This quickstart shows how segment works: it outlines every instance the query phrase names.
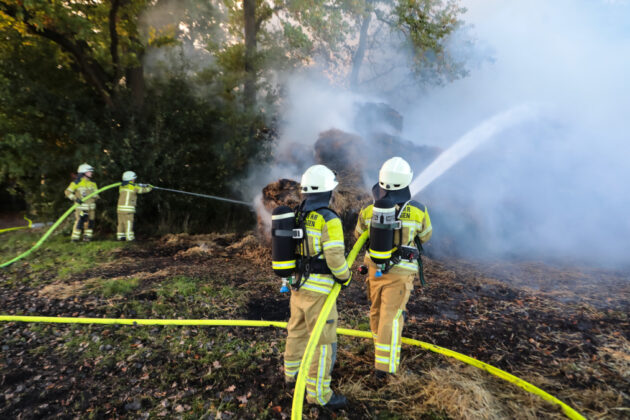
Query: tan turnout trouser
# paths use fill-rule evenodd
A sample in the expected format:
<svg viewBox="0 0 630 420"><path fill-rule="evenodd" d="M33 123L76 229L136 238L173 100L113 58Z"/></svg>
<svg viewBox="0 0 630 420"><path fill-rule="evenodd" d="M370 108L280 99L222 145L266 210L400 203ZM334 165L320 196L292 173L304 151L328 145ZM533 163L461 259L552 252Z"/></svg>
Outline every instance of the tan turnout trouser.
<svg viewBox="0 0 630 420"><path fill-rule="evenodd" d="M397 274L385 273L380 278L375 277L376 267L370 264L368 279L368 291L371 302L370 315L370 326L374 340L375 352L375 369L395 374L397 373L400 362L401 339L404 320L404 314L413 286L414 274Z"/></svg>
<svg viewBox="0 0 630 420"><path fill-rule="evenodd" d="M71 240L76 241L80 239L82 232L85 239L88 240L92 239L93 235L94 222L95 218L95 210L83 210L75 209L75 222L71 236Z"/></svg>
<svg viewBox="0 0 630 420"><path fill-rule="evenodd" d="M131 241L135 240L135 237L133 229L134 217L135 213L125 212L118 212L117 237L117 239L121 240L126 239L127 241Z"/></svg>
<svg viewBox="0 0 630 420"><path fill-rule="evenodd" d="M290 305L291 315L287 328L288 333L284 357L285 380L290 383L296 380L303 355L311 333L326 299L328 295L307 290L292 291ZM336 356L336 332L338 315L335 303L329 315L321 335L308 372L306 383L307 402L324 405L330 400L332 393L330 386L332 369Z"/></svg>

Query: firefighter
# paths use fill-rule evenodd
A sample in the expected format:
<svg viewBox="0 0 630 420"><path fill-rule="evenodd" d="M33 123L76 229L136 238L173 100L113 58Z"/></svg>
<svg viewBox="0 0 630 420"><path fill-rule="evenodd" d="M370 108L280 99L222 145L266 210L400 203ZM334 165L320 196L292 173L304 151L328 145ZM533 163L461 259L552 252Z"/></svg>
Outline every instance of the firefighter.
<svg viewBox="0 0 630 420"><path fill-rule="evenodd" d="M119 188L119 198L117 206L117 214L118 218L117 231L117 239L120 241L134 241L135 237L133 229L134 217L136 209L137 198L137 194L142 194L150 192L154 188L150 185L136 184L137 175L132 171L125 171L122 176L122 184Z"/></svg>
<svg viewBox="0 0 630 420"><path fill-rule="evenodd" d="M91 181L94 169L91 165L84 163L78 167L78 174L76 179L69 185L65 191L65 196L72 201L78 204L75 213L76 221L74 225L71 237L72 242L80 241L82 232L84 241L90 241L93 237L93 233L95 217L96 201L100 196L96 195L84 201L86 196L98 190L97 185Z"/></svg>
<svg viewBox="0 0 630 420"><path fill-rule="evenodd" d="M413 288L413 279L419 269L420 245L429 240L432 233L432 226L426 206L411 199L409 188L413 173L408 163L400 157L393 157L385 162L380 169L379 181L373 188L375 203L363 208L359 215L355 231L356 238L369 228L372 242L376 234L374 229L392 226L393 232L389 244L370 244L370 250L374 248L391 250L391 258L384 264L382 258L388 258L382 253L366 253L365 262L368 267L368 292L371 303L370 314L370 324L375 350L375 374L378 380L384 380L388 374L396 374L399 370L402 329L406 314L406 306ZM382 218L372 225L372 218L380 209L375 209L375 205L382 202L391 203L393 220L384 222ZM388 235L379 235L382 239Z"/></svg>
<svg viewBox="0 0 630 420"><path fill-rule="evenodd" d="M284 358L285 379L289 388L294 387L303 354L314 326L321 310L336 281L347 287L351 279L351 273L346 262L344 240L341 221L337 215L329 206L333 191L338 184L335 174L324 165L313 165L305 172L301 180L301 191L305 199L297 210L298 226L303 226L303 237L297 247L298 257L297 279L293 286L290 302L291 315L287 327L288 333ZM346 406L347 401L344 396L333 393L330 386L332 369L336 358L337 341L336 332L338 315L336 303L331 310L320 338L306 380L307 401L333 410Z"/></svg>

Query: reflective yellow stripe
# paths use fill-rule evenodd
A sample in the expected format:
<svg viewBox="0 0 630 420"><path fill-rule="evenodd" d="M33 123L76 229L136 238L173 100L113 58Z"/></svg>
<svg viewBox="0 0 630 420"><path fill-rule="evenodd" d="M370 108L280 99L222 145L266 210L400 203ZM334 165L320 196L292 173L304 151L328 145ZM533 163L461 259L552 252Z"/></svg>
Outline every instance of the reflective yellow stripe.
<svg viewBox="0 0 630 420"><path fill-rule="evenodd" d="M275 269L284 269L295 268L296 266L296 260L291 260L293 261L272 261L272 268Z"/></svg>
<svg viewBox="0 0 630 420"><path fill-rule="evenodd" d="M418 265L416 261L410 262L406 261L402 261L398 263L395 266L399 267L416 271L418 269Z"/></svg>
<svg viewBox="0 0 630 420"><path fill-rule="evenodd" d="M320 348L320 356L318 373L317 384L317 396L318 402L322 405L324 405L328 402L324 398L324 389L325 387L324 380L326 369L327 345L322 345Z"/></svg>
<svg viewBox="0 0 630 420"><path fill-rule="evenodd" d="M341 274L348 270L348 268L347 264L343 263L345 264L341 266L341 267L337 269L332 269L331 267L331 272L335 275Z"/></svg>
<svg viewBox="0 0 630 420"><path fill-rule="evenodd" d="M397 361L399 356L397 358L397 353L400 354L399 330L399 320L403 310L399 309L392 323L392 328L391 349L389 361L389 373L396 373L397 367Z"/></svg>
<svg viewBox="0 0 630 420"><path fill-rule="evenodd" d="M311 291L328 295L332 289L332 287L327 288L325 287L319 287L312 284L307 281L306 283L301 286L302 289L309 290Z"/></svg>
<svg viewBox="0 0 630 420"><path fill-rule="evenodd" d="M391 348L390 345L386 345L377 343L375 343L375 348L378 350L386 352L389 352Z"/></svg>
<svg viewBox="0 0 630 420"><path fill-rule="evenodd" d="M368 252L370 256L377 258L385 259L386 258L391 258L392 252L392 250L382 252L380 251L376 251L372 249L369 249Z"/></svg>
<svg viewBox="0 0 630 420"><path fill-rule="evenodd" d="M328 241L323 243L323 248L326 249L337 247L339 247L344 248L345 246L343 241Z"/></svg>

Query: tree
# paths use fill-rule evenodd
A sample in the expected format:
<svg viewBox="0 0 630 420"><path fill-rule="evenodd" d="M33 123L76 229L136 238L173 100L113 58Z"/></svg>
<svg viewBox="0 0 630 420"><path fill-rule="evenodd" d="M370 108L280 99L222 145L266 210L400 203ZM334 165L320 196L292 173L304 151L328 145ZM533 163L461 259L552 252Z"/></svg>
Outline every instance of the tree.
<svg viewBox="0 0 630 420"><path fill-rule="evenodd" d="M393 78L394 70L404 68L404 72L413 76L413 83L438 84L453 80L466 74L463 64L449 54L445 45L452 33L463 24L458 17L466 11L455 0L364 0L348 4L341 3L358 36L347 38L345 45L346 57L340 56L339 59L347 63L346 82L352 90L359 90L362 85L374 89L378 84L382 86L384 78ZM370 68L364 68L367 60Z"/></svg>
<svg viewBox="0 0 630 420"><path fill-rule="evenodd" d="M262 160L272 132L267 120L254 113L243 112L241 97L231 93L232 86L211 65L188 72L187 58L174 56L178 65L164 65L164 71L153 71L161 65L147 65L147 56L158 51L172 58L187 37L211 37L216 31L220 15L204 1L177 2L187 8L177 15L164 14L168 23L159 26L147 21L149 15L173 3L166 1L121 1L117 2L69 1L8 1L0 1L0 107L0 183L8 181L23 191L31 209L52 217L68 205L61 194L78 164L86 160L97 168L96 180L102 185L119 180L123 171L133 168L145 182L220 195L232 195L251 161ZM141 210L165 230L198 229L220 226L232 216L250 217L249 212L226 208L213 202L196 202L194 206L187 198L150 194ZM110 192L99 207L101 220L113 220L115 206Z"/></svg>
<svg viewBox="0 0 630 420"><path fill-rule="evenodd" d="M144 87L144 80L141 68L141 61L145 48L139 37L137 25L137 17L148 2L144 0L114 0L107 2L79 1L37 1L3 0L0 4L0 19L24 36L31 35L43 38L57 45L60 49L59 60L66 63L75 71L81 74L85 83L91 87L108 107L114 107L114 97L121 86L127 85L134 94L133 98L137 106L142 106Z"/></svg>

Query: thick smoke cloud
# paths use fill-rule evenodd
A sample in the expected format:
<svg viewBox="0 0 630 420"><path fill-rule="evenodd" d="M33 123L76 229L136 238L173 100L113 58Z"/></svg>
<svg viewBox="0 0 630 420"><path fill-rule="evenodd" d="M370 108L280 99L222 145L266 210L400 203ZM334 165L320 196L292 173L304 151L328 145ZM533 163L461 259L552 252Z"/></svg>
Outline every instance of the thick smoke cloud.
<svg viewBox="0 0 630 420"><path fill-rule="evenodd" d="M419 84L414 100L409 102L409 90L385 97L377 90L359 95L350 93L307 72L289 77L282 115L281 138L275 150L277 166L256 173L250 185L266 183L282 177L297 179L312 157L312 146L320 132L333 128L356 133L353 123L357 103L385 101L391 104L405 116L402 137L418 143L447 149L473 129L496 115L525 104L534 108L536 116L507 126L452 167L420 193L418 198L429 206L434 224L433 252L437 255L460 255L484 258L509 257L630 267L630 140L630 81L630 5L626 2L596 1L530 1L470 0L463 3L469 10L463 17L467 25L449 41L452 54L464 54L469 67L469 76L449 84L425 90ZM460 44L473 36L475 49ZM304 158L300 165L295 165L296 156Z"/></svg>
<svg viewBox="0 0 630 420"><path fill-rule="evenodd" d="M457 237L458 251L474 251L479 255L514 255L520 258L585 259L589 262L628 266L630 262L630 141L630 81L630 6L627 2L569 1L512 1L466 1L466 21L472 25L480 43L491 47L492 59L470 72L470 76L445 87L432 90L406 116L405 136L447 148L470 129L495 114L520 103L537 103L543 111L538 119L517 125L498 134L428 187L424 194L437 210L435 235L446 232ZM459 205L461 213L451 210Z"/></svg>

